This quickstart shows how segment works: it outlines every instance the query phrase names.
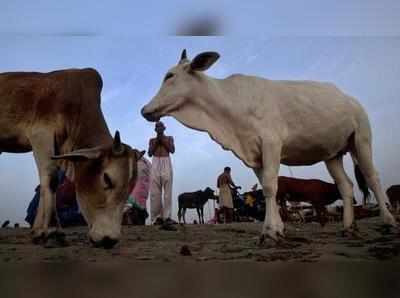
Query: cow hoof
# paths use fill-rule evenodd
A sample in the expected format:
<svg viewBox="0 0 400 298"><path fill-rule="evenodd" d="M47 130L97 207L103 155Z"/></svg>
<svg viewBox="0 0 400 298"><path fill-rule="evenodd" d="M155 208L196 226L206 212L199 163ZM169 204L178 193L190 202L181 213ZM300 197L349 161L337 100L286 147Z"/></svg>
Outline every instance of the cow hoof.
<svg viewBox="0 0 400 298"><path fill-rule="evenodd" d="M36 235L32 237L32 242L36 245L42 245L46 242L46 238L44 234L42 235Z"/></svg>
<svg viewBox="0 0 400 298"><path fill-rule="evenodd" d="M48 236L44 245L45 248L53 248L64 247L68 246L68 244L66 240L66 236L64 232L58 231L57 230L55 231L50 233Z"/></svg>
<svg viewBox="0 0 400 298"><path fill-rule="evenodd" d="M351 224L351 229L355 232L360 232L359 228L355 221L354 221L352 225Z"/></svg>
<svg viewBox="0 0 400 298"><path fill-rule="evenodd" d="M384 225L386 225L397 228L399 227L399 225L394 216L391 216L393 215L389 213L384 215L383 216L383 221Z"/></svg>
<svg viewBox="0 0 400 298"><path fill-rule="evenodd" d="M165 223L161 225L159 229L161 230L170 231L177 231L177 228L171 224Z"/></svg>
<svg viewBox="0 0 400 298"><path fill-rule="evenodd" d="M274 241L275 245L276 244L282 243L285 239L284 233L276 231L277 232L270 232L265 234L261 234L258 242L258 246L262 246L267 238L268 238Z"/></svg>
<svg viewBox="0 0 400 298"><path fill-rule="evenodd" d="M398 226L394 226L390 224L384 224L379 227L378 231L384 235L388 235L393 234L394 230L399 231L399 230Z"/></svg>
<svg viewBox="0 0 400 298"><path fill-rule="evenodd" d="M41 245L45 243L47 237L45 232L43 231L37 231L33 230L31 233L32 238L32 242L36 245Z"/></svg>
<svg viewBox="0 0 400 298"><path fill-rule="evenodd" d="M265 235L263 234L261 234L257 243L258 246L262 246L264 244L265 240Z"/></svg>
<svg viewBox="0 0 400 298"><path fill-rule="evenodd" d="M353 225L349 228L345 229L342 231L342 235L344 238L359 239L363 239L363 238L358 228L359 227L353 227Z"/></svg>

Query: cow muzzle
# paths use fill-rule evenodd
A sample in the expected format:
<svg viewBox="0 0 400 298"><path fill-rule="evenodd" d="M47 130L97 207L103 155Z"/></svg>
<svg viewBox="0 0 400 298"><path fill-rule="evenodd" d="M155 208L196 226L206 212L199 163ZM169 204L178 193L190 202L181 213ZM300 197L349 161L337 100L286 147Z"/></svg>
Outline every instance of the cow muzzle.
<svg viewBox="0 0 400 298"><path fill-rule="evenodd" d="M100 248L109 249L113 248L118 242L120 240L116 239L106 236L99 241L97 241L93 240L90 236L90 240L93 246L96 247Z"/></svg>
<svg viewBox="0 0 400 298"><path fill-rule="evenodd" d="M98 247L102 248L109 249L113 248L118 242L120 238L121 234L120 227L107 223L109 224L103 224L100 229L100 227L92 226L89 232L89 238L94 247Z"/></svg>
<svg viewBox="0 0 400 298"><path fill-rule="evenodd" d="M149 110L146 105L141 109L141 113L144 118L148 121L153 122L159 121L160 118L155 111L149 111Z"/></svg>

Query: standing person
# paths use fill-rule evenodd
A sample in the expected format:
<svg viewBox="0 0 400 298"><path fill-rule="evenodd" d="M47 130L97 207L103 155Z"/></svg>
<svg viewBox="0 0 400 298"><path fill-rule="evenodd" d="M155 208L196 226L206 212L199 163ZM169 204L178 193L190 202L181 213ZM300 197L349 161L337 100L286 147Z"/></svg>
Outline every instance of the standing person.
<svg viewBox="0 0 400 298"><path fill-rule="evenodd" d="M232 222L233 214L233 202L231 188L232 187L236 188L236 186L232 180L231 175L231 169L230 167L226 167L225 166L224 171L221 175L220 174L217 180L217 186L219 189L219 204L224 214L224 222L227 223Z"/></svg>
<svg viewBox="0 0 400 298"><path fill-rule="evenodd" d="M156 137L151 139L150 140L148 153L152 160L150 183L150 199L151 219L154 224L161 224L163 228L174 230L172 226L175 222L171 218L171 208L173 173L170 155L175 152L174 140L172 136L167 136L164 134L165 126L160 120L155 125ZM163 203L162 200L162 193L163 197Z"/></svg>

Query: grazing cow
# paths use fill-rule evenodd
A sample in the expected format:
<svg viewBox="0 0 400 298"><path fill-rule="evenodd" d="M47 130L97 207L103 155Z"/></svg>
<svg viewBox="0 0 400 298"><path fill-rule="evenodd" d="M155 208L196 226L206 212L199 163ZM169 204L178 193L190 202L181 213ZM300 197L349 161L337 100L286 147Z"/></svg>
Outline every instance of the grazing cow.
<svg viewBox="0 0 400 298"><path fill-rule="evenodd" d="M89 238L96 246L111 247L119 240L121 230L122 210L130 190L135 184L137 168L137 160L144 154L122 143L118 132L112 138L107 126L100 107L100 97L102 86L102 78L95 69L67 69L48 73L28 72L12 72L0 74L0 152L21 153L33 151L39 175L41 188L39 208L33 227L33 237L36 243L47 236L50 219L55 207L55 191L57 187L57 169L59 165L65 169L74 182L81 210L89 226Z"/></svg>
<svg viewBox="0 0 400 298"><path fill-rule="evenodd" d="M360 169L368 186L373 192L379 204L383 221L389 225L396 226L396 221L385 205L386 198L372 160L371 131L367 114L359 103L353 98L345 94L335 86L329 83L310 81L280 81L264 79L259 77L238 74L232 75L224 79L216 79L208 76L203 72L217 61L219 54L215 52L205 52L198 55L190 62L184 49L178 64L170 69L164 78L160 89L151 101L141 109L142 114L148 121L155 121L164 116L172 116L187 127L206 132L226 150L230 150L248 166L253 169L261 184L266 198L266 214L261 236L261 241L267 236L275 240L283 237L284 225L280 217L276 197L280 164L292 166L311 165L323 160L339 189L344 202L344 229L349 232L354 232L353 195L353 184L345 172L343 165L343 154L350 152L354 162Z"/></svg>
<svg viewBox="0 0 400 298"><path fill-rule="evenodd" d="M214 192L215 191L208 187L203 191L199 190L199 191L187 193L183 193L178 196L178 205L179 203L178 218L180 224L183 217L183 221L186 225L185 217L186 209L196 209L199 219L199 224L204 224L204 216L203 211L205 203L210 199L215 199Z"/></svg>
<svg viewBox="0 0 400 298"><path fill-rule="evenodd" d="M391 185L386 191L386 193L389 199L390 203L394 209L394 212L399 213L400 209L400 185Z"/></svg>

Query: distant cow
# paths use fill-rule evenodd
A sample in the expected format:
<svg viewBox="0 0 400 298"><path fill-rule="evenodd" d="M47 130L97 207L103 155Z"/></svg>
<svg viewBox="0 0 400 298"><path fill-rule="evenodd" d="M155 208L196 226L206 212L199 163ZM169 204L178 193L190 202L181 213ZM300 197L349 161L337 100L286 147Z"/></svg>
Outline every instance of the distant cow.
<svg viewBox="0 0 400 298"><path fill-rule="evenodd" d="M215 199L214 192L215 191L208 187L203 191L199 190L199 191L187 193L183 193L178 196L178 205L179 203L178 218L180 224L183 217L183 221L186 225L185 217L186 209L196 209L199 219L199 224L204 224L204 206L206 202L210 199Z"/></svg>
<svg viewBox="0 0 400 298"><path fill-rule="evenodd" d="M400 209L400 185L391 185L386 191L386 193L392 206L392 207L396 213L399 213Z"/></svg>
<svg viewBox="0 0 400 298"><path fill-rule="evenodd" d="M303 179L283 176L279 176L278 180L277 201L281 209L281 215L284 220L289 220L289 215L286 201L293 203L303 202L311 204L317 213L317 218L321 225L325 225L327 219L326 215L327 213L325 207L333 203L338 200L341 200L341 195L336 185L331 183L316 179ZM246 202L253 198L254 204L246 203L246 210L264 201L261 189L260 190L246 193L244 195ZM357 203L353 198L353 204ZM297 211L298 208L291 208Z"/></svg>
<svg viewBox="0 0 400 298"><path fill-rule="evenodd" d="M324 161L344 200L344 229L350 232L354 232L353 219L353 185L343 168L343 155L350 151L354 164L359 167L367 185L373 192L381 208L381 214L384 222L397 227L395 220L385 205L386 196L382 189L372 158L371 130L367 114L358 101L347 95L330 82L271 80L249 75L235 74L223 79L215 79L203 73L221 57L215 52L204 52L189 60L184 49L177 65L172 67L163 78L161 88L149 103L142 108L142 114L148 121L155 121L164 116L171 116L190 128L206 132L226 150L230 150L248 166L253 169L261 184L266 198L266 214L260 241L267 236L275 240L283 236L284 225L280 217L276 200L280 163L291 166L299 166L310 165Z"/></svg>
<svg viewBox="0 0 400 298"><path fill-rule="evenodd" d="M0 74L0 152L21 153L33 151L39 175L41 188L39 208L33 227L33 235L35 242L47 236L50 219L55 207L55 191L57 187L57 167L60 166L65 169L74 182L81 210L89 226L89 238L96 246L111 247L118 241L121 231L122 210L131 189L135 185L138 159L144 154L122 143L118 132L112 137L105 122L100 105L100 96L102 88L102 78L95 69L67 69L48 73L28 72L12 72Z"/></svg>
<svg viewBox="0 0 400 298"><path fill-rule="evenodd" d="M283 210L286 210L286 201L295 202L303 202L310 203L317 212L317 217L322 226L325 225L327 218L326 206L327 206L342 198L337 185L316 179L304 179L282 176L278 176L278 183L277 200ZM353 199L353 204L357 202Z"/></svg>

